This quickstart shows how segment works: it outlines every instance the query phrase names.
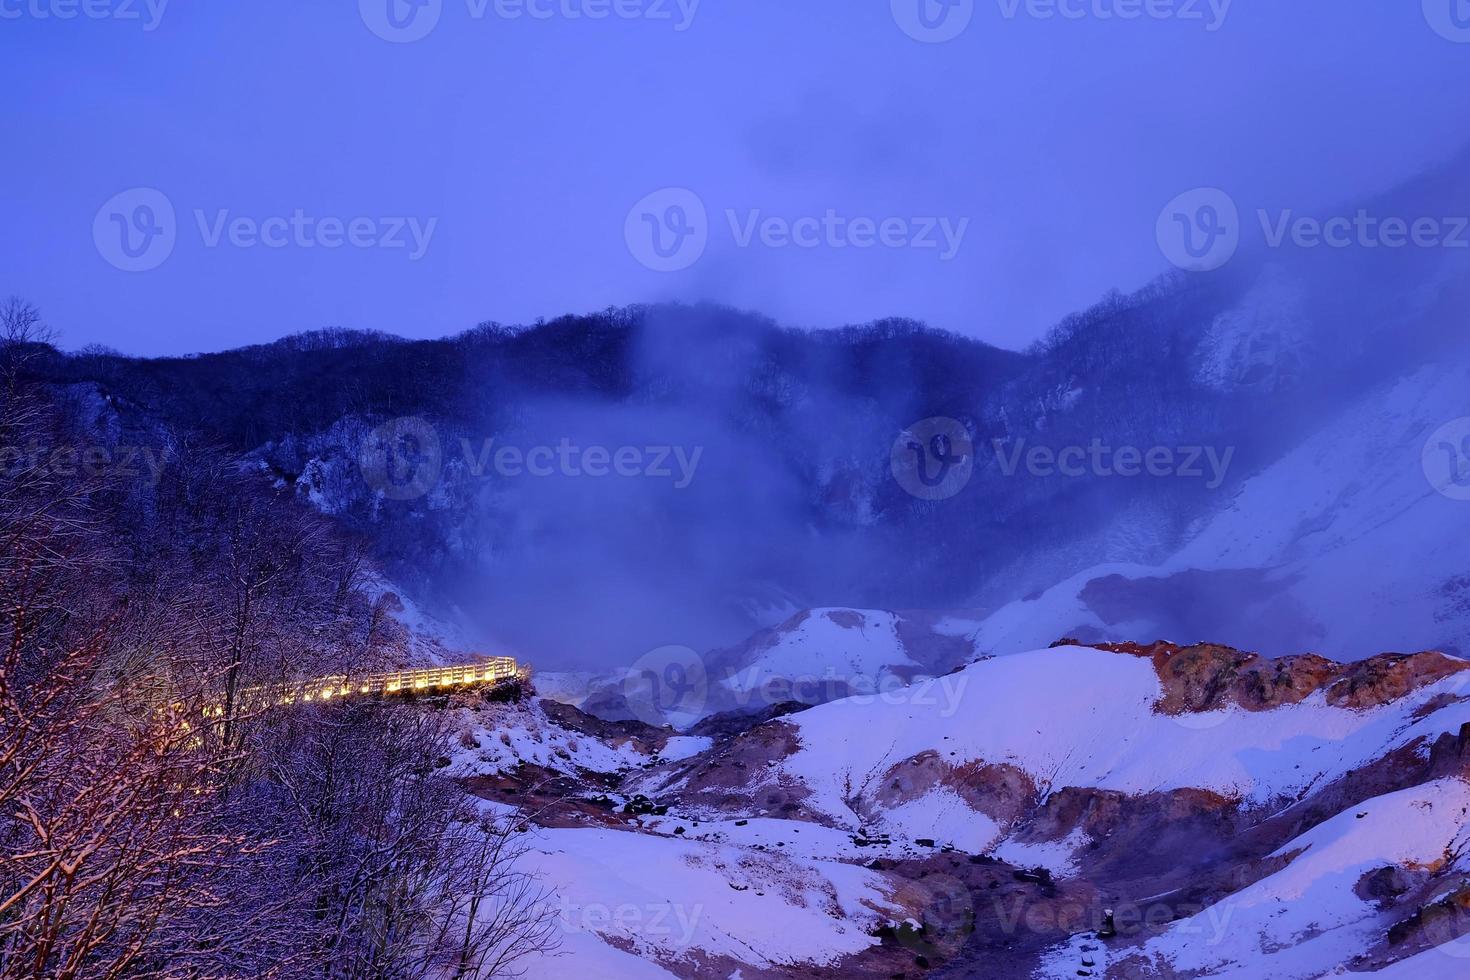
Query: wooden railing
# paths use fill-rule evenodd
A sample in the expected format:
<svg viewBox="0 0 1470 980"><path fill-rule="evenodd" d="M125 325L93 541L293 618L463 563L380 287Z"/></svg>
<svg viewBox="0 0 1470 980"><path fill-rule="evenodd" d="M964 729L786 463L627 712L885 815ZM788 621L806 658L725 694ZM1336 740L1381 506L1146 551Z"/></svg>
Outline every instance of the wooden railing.
<svg viewBox="0 0 1470 980"><path fill-rule="evenodd" d="M506 684L522 676L522 669L514 658L498 657L470 664L356 676L344 675L326 677L295 683L249 687L242 690L236 699L241 708L251 709L365 697L386 697L441 693L469 687ZM223 714L223 707L216 707L215 712Z"/></svg>

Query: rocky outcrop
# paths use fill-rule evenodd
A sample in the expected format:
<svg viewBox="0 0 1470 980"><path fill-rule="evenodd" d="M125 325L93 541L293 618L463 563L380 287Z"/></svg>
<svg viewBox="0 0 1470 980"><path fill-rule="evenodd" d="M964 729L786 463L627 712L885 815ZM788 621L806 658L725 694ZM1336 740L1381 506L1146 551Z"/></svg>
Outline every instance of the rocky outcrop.
<svg viewBox="0 0 1470 980"><path fill-rule="evenodd" d="M1029 775L1013 765L972 762L957 766L951 764L936 751L929 750L895 764L876 781L875 787L860 803L866 810L879 811L893 808L923 796L938 786L946 787L963 799L977 812L988 816L1004 828L1030 813L1039 800L1038 789Z"/></svg>
<svg viewBox="0 0 1470 980"><path fill-rule="evenodd" d="M800 817L804 814L803 803L810 794L809 789L769 772L776 762L793 754L800 745L794 726L778 720L761 725L737 737L724 740L705 753L676 768L661 784L674 790L684 802L700 806L735 809L750 816Z"/></svg>
<svg viewBox="0 0 1470 980"><path fill-rule="evenodd" d="M1382 907L1392 906L1402 896L1424 885L1428 878L1428 873L1421 869L1411 869L1390 865L1365 873L1359 880L1354 889L1355 894L1366 901L1376 902Z"/></svg>
<svg viewBox="0 0 1470 980"><path fill-rule="evenodd" d="M807 709L810 705L797 701L787 701L765 707L755 712L736 710L722 712L706 717L688 730L688 734L696 736L727 737L738 735L767 722Z"/></svg>
<svg viewBox="0 0 1470 980"><path fill-rule="evenodd" d="M1385 654L1344 667L1327 691L1328 702L1337 706L1358 709L1380 706L1399 699L1420 688L1470 668L1470 663L1435 652L1412 654Z"/></svg>
<svg viewBox="0 0 1470 980"><path fill-rule="evenodd" d="M1094 645L1099 649L1151 659L1165 692L1155 710L1172 715L1210 711L1235 706L1254 712L1300 703L1318 691L1324 691L1329 704L1359 711L1388 704L1455 673L1470 670L1470 662L1436 652L1409 654L1389 653L1345 665L1313 653L1272 659L1225 646L1206 643L1184 646L1160 641L1146 645L1131 643Z"/></svg>
<svg viewBox="0 0 1470 980"><path fill-rule="evenodd" d="M543 699L539 703L547 718L566 729L595 737L615 746L629 741L655 749L660 748L674 733L673 729L655 727L635 719L608 721L569 704Z"/></svg>

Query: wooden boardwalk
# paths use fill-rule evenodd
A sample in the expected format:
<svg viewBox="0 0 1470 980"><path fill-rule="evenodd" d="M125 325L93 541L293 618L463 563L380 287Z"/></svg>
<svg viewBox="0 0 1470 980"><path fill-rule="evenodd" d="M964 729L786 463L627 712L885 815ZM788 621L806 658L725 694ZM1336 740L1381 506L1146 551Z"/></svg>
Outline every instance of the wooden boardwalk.
<svg viewBox="0 0 1470 980"><path fill-rule="evenodd" d="M343 675L318 678L296 683L246 688L240 692L237 702L247 709L322 702L352 698L387 697L443 693L470 687L496 686L514 681L522 676L522 668L514 658L499 657L469 664L355 676Z"/></svg>

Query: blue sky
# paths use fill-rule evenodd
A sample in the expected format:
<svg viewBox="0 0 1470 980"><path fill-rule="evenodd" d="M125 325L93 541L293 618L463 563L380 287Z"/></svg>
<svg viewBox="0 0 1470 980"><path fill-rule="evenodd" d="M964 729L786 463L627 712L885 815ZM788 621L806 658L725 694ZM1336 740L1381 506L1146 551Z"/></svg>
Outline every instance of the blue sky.
<svg viewBox="0 0 1470 980"><path fill-rule="evenodd" d="M403 0L153 2L84 0L0 0L0 64L7 149L0 157L0 290L36 301L70 348L96 342L144 355L213 350L332 324L436 337L491 319L511 323L639 301L714 299L810 327L905 315L1007 346L1022 346L1109 288L1135 288L1169 267L1154 236L1160 209L1192 187L1224 188L1242 207L1311 209L1363 197L1448 156L1464 142L1470 87L1470 29L1464 0L1148 0L1060 0L1065 18L1051 0L962 0L945 21L937 0L434 0L417 12ZM699 252L666 272L635 237L666 220L670 200L704 208ZM158 196L174 211L166 256L129 272L115 236L159 229ZM430 30L419 40L389 40L388 3L401 23ZM918 3L953 39L924 41Z"/></svg>

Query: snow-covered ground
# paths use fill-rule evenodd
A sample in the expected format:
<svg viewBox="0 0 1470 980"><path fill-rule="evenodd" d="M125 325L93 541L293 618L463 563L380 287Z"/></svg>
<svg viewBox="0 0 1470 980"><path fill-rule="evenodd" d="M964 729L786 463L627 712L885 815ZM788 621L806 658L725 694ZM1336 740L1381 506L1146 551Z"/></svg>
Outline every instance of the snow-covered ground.
<svg viewBox="0 0 1470 980"><path fill-rule="evenodd" d="M554 902L565 943L561 956L543 958L531 971L530 976L631 978L666 976L665 972L649 972L640 962L651 958L681 966L685 976L712 962L732 961L719 975L730 976L742 963L761 970L836 962L877 942L868 932L892 918L888 890L882 877L855 865L816 860L804 855L760 851L710 842L616 830L580 829L538 831L526 864L556 896ZM641 960L637 967L627 961L630 953Z"/></svg>
<svg viewBox="0 0 1470 980"><path fill-rule="evenodd" d="M553 771L575 775L582 771L609 773L639 768L655 758L650 748L631 740L613 743L564 728L548 717L537 700L524 703L490 705L472 713L466 712L452 759L450 773L461 776L494 774L508 770L523 762ZM698 739L695 744L677 746L678 751L688 753L698 750Z"/></svg>
<svg viewBox="0 0 1470 980"><path fill-rule="evenodd" d="M1175 717L1153 711L1164 690L1149 659L1079 647L1063 647L979 662L954 675L915 686L904 699L849 699L814 708L792 718L802 748L765 773L764 780L791 779L812 791L805 803L847 827L860 823L849 802L855 797L872 799L884 776L897 764L931 752L951 768L970 763L1007 764L1026 772L1042 791L1077 786L1139 794L1196 787L1255 804L1293 798L1417 739L1455 731L1470 720L1470 701L1452 702L1419 719L1418 708L1442 694L1464 694L1470 683L1464 672L1423 688L1398 703L1360 712L1331 706L1320 691L1298 705L1257 712L1238 709ZM883 812L884 829L908 836L929 836L949 830L951 842L973 852L999 842L1003 829L983 814L955 810L960 801L948 787L936 786L920 797Z"/></svg>
<svg viewBox="0 0 1470 980"><path fill-rule="evenodd" d="M1333 972L1373 945L1383 935L1384 925L1373 903L1353 893L1355 884L1367 873L1387 866L1437 868L1445 863L1447 855L1470 843L1470 786L1458 779L1443 779L1373 799L1319 825L1281 848L1276 856L1295 856L1285 868L1239 891L1216 906L1178 922L1143 946L1142 957L1170 963L1174 969L1219 978L1290 980L1310 980ZM1429 961L1442 958L1444 968L1456 963L1461 977L1470 974L1470 947L1456 944L1430 954Z"/></svg>
<svg viewBox="0 0 1470 980"><path fill-rule="evenodd" d="M466 711L465 746L453 760L455 775L507 773L522 761L566 774L625 773L624 795L641 786L668 809L655 814L618 813L613 822L534 831L526 863L553 896L562 949L531 964L530 977L724 977L832 968L874 952L880 928L914 918L905 890L933 867L1020 868L1047 867L1060 882L1082 883L1079 856L1098 845L1078 829L1057 840L1017 839L1005 819L985 815L984 783L961 789L941 778L916 782L914 793L888 794L894 773L922 756L936 773L998 766L1024 774L1044 795L1072 786L1133 795L1202 788L1261 814L1278 811L1398 748L1470 725L1470 671L1454 674L1380 707L1356 710L1329 705L1320 690L1299 703L1263 711L1229 710L1173 716L1154 710L1165 692L1151 658L1068 645L988 660L885 697L859 696L829 703L780 719L795 735L795 751L751 764L747 794L752 803L778 785L802 803L791 819L742 813L739 802L683 804L680 793L723 739L660 734L662 750L623 735L608 741L558 725L536 701ZM1350 807L1261 858L1263 874L1225 899L1141 937L1106 945L1085 931L1041 949L1040 978L1103 974L1148 963L1205 976L1305 980L1329 974L1380 944L1390 921L1357 888L1366 874L1387 867L1446 871L1470 841L1470 784L1442 777ZM1455 976L1461 944L1414 958L1426 971L1385 976Z"/></svg>

